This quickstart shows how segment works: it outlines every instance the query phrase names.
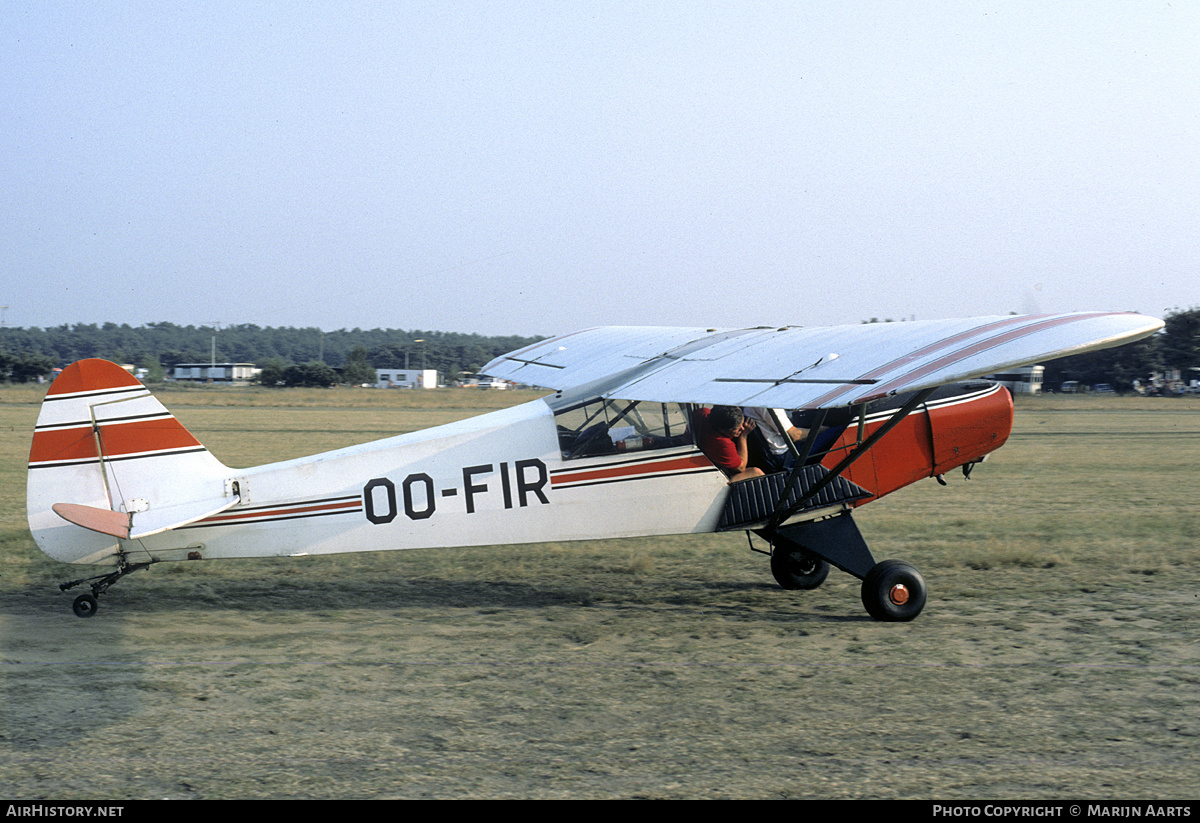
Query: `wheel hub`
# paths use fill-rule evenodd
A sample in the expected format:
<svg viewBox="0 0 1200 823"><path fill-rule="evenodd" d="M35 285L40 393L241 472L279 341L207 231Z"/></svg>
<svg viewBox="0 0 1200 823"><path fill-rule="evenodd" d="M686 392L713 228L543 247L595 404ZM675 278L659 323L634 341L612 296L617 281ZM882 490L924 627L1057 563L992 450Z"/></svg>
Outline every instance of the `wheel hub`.
<svg viewBox="0 0 1200 823"><path fill-rule="evenodd" d="M910 593L908 588L903 582L892 586L889 591L888 595L889 599L894 605L901 606L905 605L909 601Z"/></svg>

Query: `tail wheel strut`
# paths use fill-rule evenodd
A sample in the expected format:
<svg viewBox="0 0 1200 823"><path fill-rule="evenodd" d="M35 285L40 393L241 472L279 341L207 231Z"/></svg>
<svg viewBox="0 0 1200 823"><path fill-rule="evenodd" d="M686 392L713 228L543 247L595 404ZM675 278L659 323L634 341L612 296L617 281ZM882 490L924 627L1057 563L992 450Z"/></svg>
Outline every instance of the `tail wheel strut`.
<svg viewBox="0 0 1200 823"><path fill-rule="evenodd" d="M98 609L98 597L124 576L138 570L147 568L152 564L148 563L131 564L125 561L122 554L122 559L117 569L109 574L67 582L59 585L60 592L84 584L90 584L91 592L82 594L76 597L72 605L72 610L78 617L87 618L93 617Z"/></svg>

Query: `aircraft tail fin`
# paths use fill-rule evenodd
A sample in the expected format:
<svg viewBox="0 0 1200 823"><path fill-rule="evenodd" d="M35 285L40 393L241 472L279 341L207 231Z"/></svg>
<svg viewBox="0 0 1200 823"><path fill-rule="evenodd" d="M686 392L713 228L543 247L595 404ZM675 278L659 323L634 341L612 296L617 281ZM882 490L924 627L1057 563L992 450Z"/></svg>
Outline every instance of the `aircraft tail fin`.
<svg viewBox="0 0 1200 823"><path fill-rule="evenodd" d="M77 563L113 562L122 541L143 538L198 520L239 503L230 470L214 457L140 382L117 364L90 358L68 366L52 385L42 405L34 433L28 469L27 505L30 530L42 551L58 561Z"/></svg>

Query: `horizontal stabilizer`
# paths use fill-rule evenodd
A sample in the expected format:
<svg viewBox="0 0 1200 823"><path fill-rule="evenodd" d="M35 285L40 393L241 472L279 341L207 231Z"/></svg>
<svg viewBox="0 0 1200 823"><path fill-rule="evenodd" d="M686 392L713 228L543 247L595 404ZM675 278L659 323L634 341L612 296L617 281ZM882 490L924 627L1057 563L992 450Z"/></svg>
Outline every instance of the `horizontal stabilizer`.
<svg viewBox="0 0 1200 823"><path fill-rule="evenodd" d="M212 500L201 501L162 507L133 515L133 525L131 529L131 540L146 537L193 523L233 507L241 501L236 495L231 498L223 499L215 507Z"/></svg>
<svg viewBox="0 0 1200 823"><path fill-rule="evenodd" d="M88 529L123 539L139 539L193 523L232 507L240 502L240 497L224 499L215 507L212 501L203 501L167 506L134 513L119 512L80 504L57 503L52 506L53 511L70 522Z"/></svg>
<svg viewBox="0 0 1200 823"><path fill-rule="evenodd" d="M129 539L131 530L131 514L79 504L65 503L57 503L52 506L53 511L64 519L78 526L122 539Z"/></svg>

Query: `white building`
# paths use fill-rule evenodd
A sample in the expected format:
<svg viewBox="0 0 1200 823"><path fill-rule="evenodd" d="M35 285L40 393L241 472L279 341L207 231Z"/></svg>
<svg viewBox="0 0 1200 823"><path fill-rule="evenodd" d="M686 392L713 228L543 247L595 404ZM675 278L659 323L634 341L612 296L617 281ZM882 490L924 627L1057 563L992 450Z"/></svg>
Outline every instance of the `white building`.
<svg viewBox="0 0 1200 823"><path fill-rule="evenodd" d="M205 363L203 364L176 364L171 375L170 379L175 381L208 382L245 385L253 381L261 370L257 369L252 363Z"/></svg>
<svg viewBox="0 0 1200 823"><path fill-rule="evenodd" d="M1007 387L1012 394L1041 394L1045 366L1035 365L1013 369L1005 373L990 375L986 378L995 381Z"/></svg>
<svg viewBox="0 0 1200 823"><path fill-rule="evenodd" d="M437 371L429 369L376 369L377 377L376 388L413 388L430 389L437 388L438 382Z"/></svg>

